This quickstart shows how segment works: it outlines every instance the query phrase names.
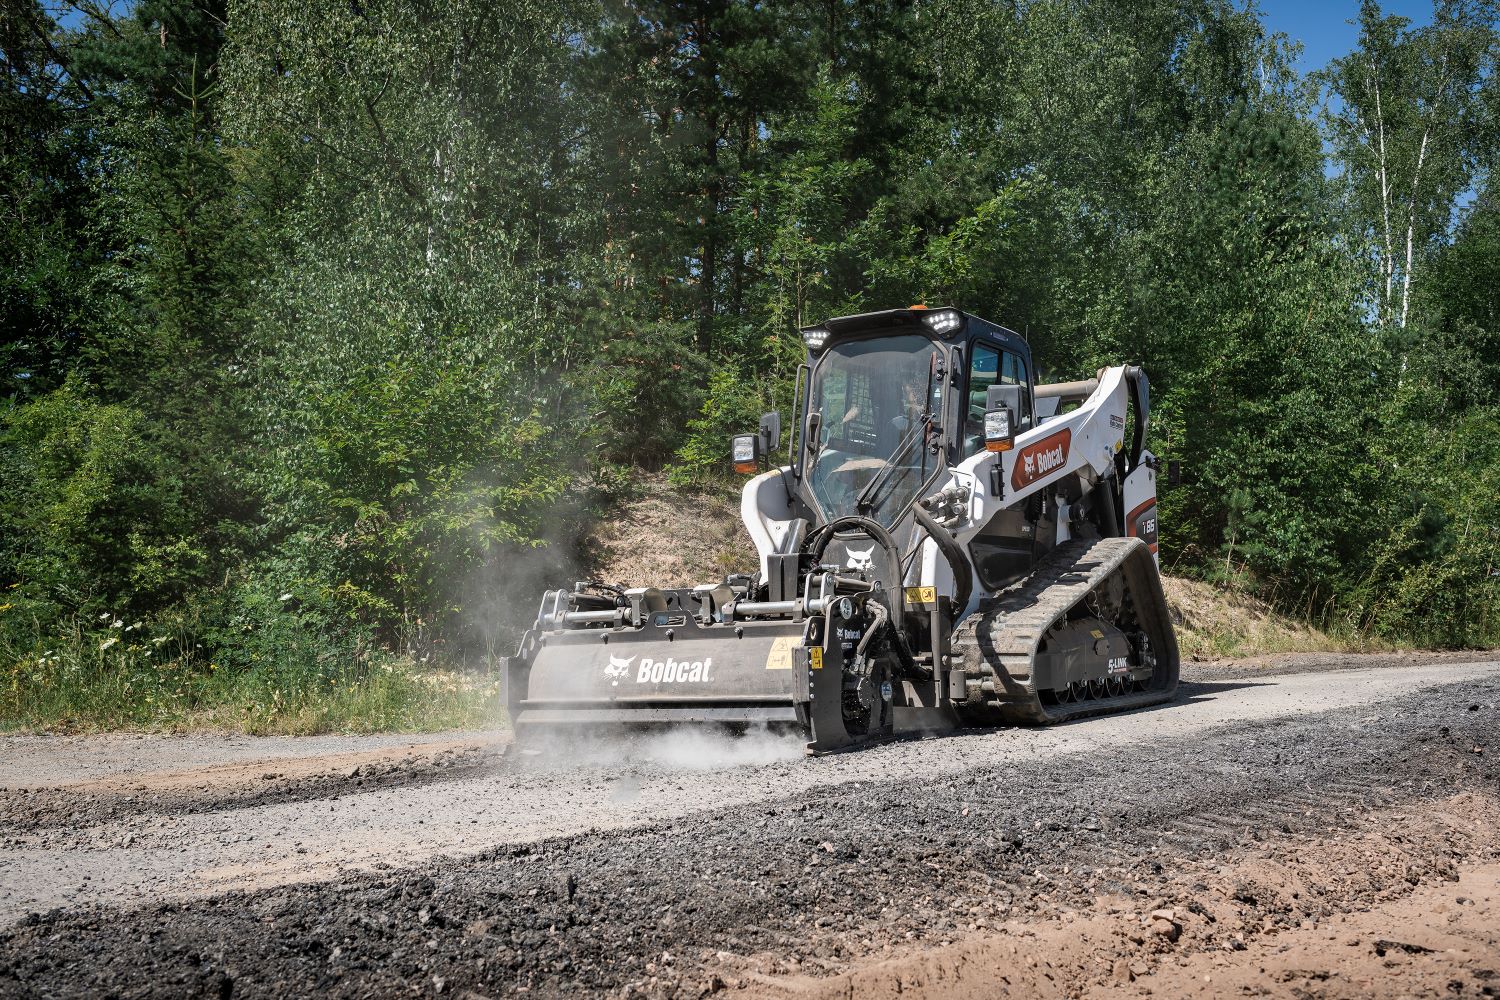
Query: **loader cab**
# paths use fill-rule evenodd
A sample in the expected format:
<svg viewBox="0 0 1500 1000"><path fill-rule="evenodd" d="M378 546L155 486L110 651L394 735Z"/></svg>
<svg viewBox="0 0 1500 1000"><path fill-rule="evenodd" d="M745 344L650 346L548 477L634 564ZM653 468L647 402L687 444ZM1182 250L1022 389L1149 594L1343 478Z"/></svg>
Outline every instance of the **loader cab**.
<svg viewBox="0 0 1500 1000"><path fill-rule="evenodd" d="M1018 385L1023 403L1017 417L1022 430L1032 425L1031 353L1024 339L1014 332L956 309L919 307L835 318L802 331L809 353L809 374L803 419L801 475L804 498L819 511L824 522L856 513L893 527L918 499L928 494L942 470L984 449L983 424L987 390L994 384Z"/></svg>

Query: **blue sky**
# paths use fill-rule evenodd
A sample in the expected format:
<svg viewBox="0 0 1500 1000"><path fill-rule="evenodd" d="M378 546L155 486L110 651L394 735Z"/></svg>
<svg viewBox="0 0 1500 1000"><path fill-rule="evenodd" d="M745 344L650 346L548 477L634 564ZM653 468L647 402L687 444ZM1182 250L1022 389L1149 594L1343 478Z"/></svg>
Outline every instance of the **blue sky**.
<svg viewBox="0 0 1500 1000"><path fill-rule="evenodd" d="M1345 55L1355 47L1358 35L1357 28L1348 22L1358 19L1359 0L1257 0L1255 5L1263 13L1263 22L1271 32L1282 32L1303 43L1304 51L1296 66L1303 74L1323 68L1331 59ZM1432 0L1382 0L1381 7L1385 14L1397 14L1410 19L1415 27L1432 22Z"/></svg>

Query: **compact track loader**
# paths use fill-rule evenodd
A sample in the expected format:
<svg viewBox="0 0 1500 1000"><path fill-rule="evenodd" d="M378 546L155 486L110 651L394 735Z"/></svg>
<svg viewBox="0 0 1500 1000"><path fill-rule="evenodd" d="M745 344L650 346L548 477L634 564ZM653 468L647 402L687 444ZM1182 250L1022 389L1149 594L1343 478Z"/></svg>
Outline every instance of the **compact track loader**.
<svg viewBox="0 0 1500 1000"><path fill-rule="evenodd" d="M1045 724L1166 701L1178 686L1179 654L1157 571L1156 460L1145 447L1149 408L1148 380L1139 367L1108 367L1089 381L1037 386L1028 345L1019 334L956 309L914 307L832 319L802 331L809 355L799 377L788 465L767 468L780 439L780 418L768 413L757 432L731 441L735 469L755 474L742 491L742 518L759 554L759 572L689 588L625 588L589 583L545 594L535 623L504 667L506 703L520 741L557 729L697 725L789 727L805 734L810 753L827 752L897 733L978 725Z"/></svg>

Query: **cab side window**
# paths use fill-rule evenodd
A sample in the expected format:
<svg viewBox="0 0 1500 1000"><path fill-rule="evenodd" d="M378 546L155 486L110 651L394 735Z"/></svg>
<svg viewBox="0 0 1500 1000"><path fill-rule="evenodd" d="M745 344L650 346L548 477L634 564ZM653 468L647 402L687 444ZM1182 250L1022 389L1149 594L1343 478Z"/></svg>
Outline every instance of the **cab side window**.
<svg viewBox="0 0 1500 1000"><path fill-rule="evenodd" d="M1003 367L1000 382L1004 384L1018 385L1022 387L1021 400L1021 412L1017 415L1020 430L1029 429L1032 425L1031 397L1026 363L1021 356L1008 352L1003 353Z"/></svg>
<svg viewBox="0 0 1500 1000"><path fill-rule="evenodd" d="M1032 416L1028 377L1025 361L1019 355L976 342L973 346L969 373L967 403L963 439L965 457L976 453L984 447L984 415L987 403L987 389L996 384L1020 385L1023 389L1021 396L1021 412L1016 416L1020 431L1032 427Z"/></svg>
<svg viewBox="0 0 1500 1000"><path fill-rule="evenodd" d="M987 390L999 381L1001 376L1000 352L991 347L977 343L973 345L969 374L967 403L964 427L963 443L963 456L972 455L982 449L984 444L984 417L987 399Z"/></svg>

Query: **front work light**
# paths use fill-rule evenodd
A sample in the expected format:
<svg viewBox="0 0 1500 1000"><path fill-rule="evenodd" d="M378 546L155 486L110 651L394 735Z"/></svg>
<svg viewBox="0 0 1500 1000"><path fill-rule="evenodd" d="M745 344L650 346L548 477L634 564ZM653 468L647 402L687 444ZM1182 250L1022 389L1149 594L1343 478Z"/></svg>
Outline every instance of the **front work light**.
<svg viewBox="0 0 1500 1000"><path fill-rule="evenodd" d="M812 327L801 330L806 345L810 351L816 352L822 349L829 335L829 331L823 327Z"/></svg>
<svg viewBox="0 0 1500 1000"><path fill-rule="evenodd" d="M931 311L922 317L922 321L937 334L945 337L957 330L964 324L961 314L956 310L948 309Z"/></svg>
<svg viewBox="0 0 1500 1000"><path fill-rule="evenodd" d="M760 464L760 435L756 434L736 435L732 440L732 459L734 472L744 474L752 474L758 471Z"/></svg>

